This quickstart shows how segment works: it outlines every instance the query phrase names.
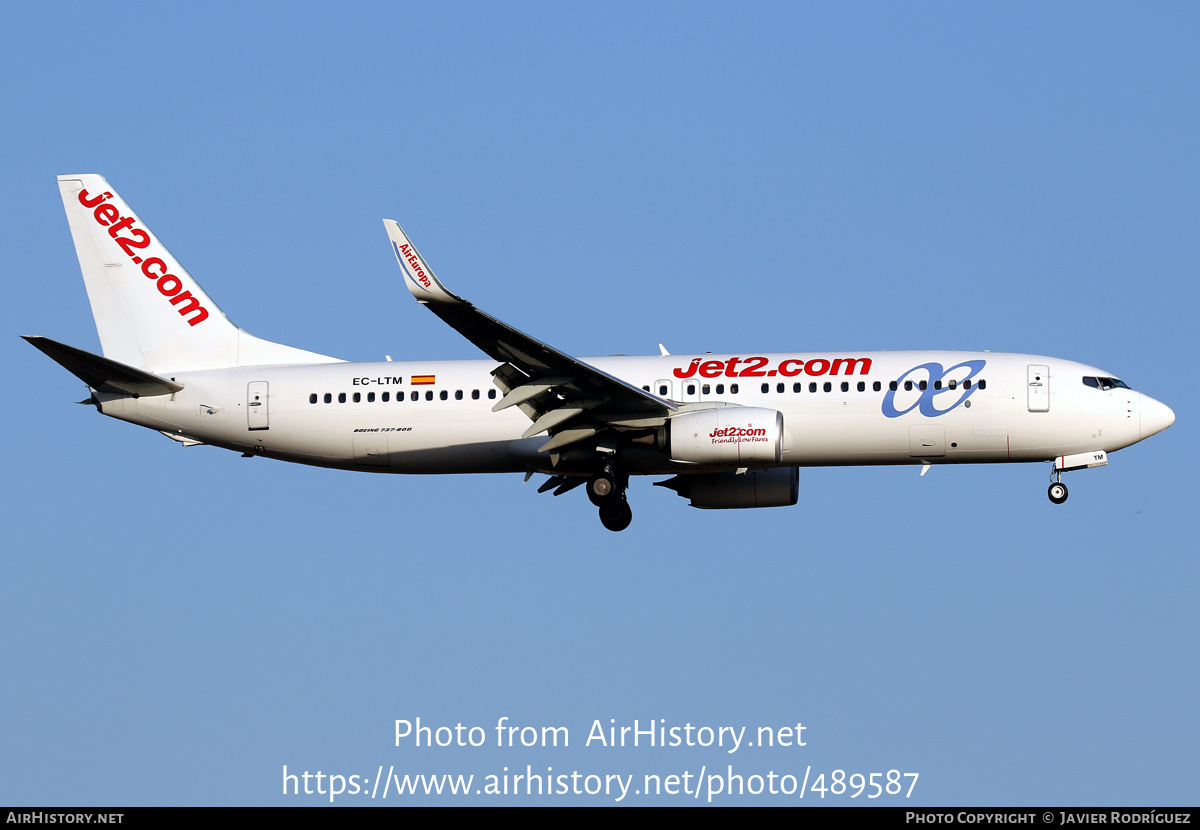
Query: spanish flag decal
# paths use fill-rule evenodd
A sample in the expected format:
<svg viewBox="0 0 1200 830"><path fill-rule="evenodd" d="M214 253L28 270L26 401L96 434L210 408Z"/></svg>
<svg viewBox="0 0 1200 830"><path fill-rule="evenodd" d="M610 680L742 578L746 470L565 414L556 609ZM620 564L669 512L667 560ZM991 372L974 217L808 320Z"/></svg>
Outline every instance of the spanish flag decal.
<svg viewBox="0 0 1200 830"><path fill-rule="evenodd" d="M411 385L431 385L435 383L435 375L414 375L411 379Z"/></svg>

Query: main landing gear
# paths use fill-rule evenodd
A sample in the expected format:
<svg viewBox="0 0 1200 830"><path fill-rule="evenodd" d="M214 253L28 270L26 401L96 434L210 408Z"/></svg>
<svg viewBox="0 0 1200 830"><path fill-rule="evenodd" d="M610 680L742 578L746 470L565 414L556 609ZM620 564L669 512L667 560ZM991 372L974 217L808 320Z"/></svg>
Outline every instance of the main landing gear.
<svg viewBox="0 0 1200 830"><path fill-rule="evenodd" d="M1048 488L1048 496L1051 502L1055 504L1062 504L1068 499L1068 490L1065 484L1061 483L1061 471L1056 470L1051 476L1054 480Z"/></svg>
<svg viewBox="0 0 1200 830"><path fill-rule="evenodd" d="M627 477L616 475L610 466L606 466L604 470L591 478L586 487L589 499L599 508L599 516L604 528L618 533L628 527L632 520L632 512L626 497Z"/></svg>

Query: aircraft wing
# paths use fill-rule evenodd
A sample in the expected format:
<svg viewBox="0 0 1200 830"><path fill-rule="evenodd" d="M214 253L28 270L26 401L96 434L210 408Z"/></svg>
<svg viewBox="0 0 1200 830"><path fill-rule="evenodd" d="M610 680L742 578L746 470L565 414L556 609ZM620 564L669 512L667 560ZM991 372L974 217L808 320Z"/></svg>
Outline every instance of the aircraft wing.
<svg viewBox="0 0 1200 830"><path fill-rule="evenodd" d="M652 429L677 410L677 406L525 334L491 316L451 292L438 280L396 221L383 220L409 290L415 298L489 356L502 364L492 373L497 385L507 394L493 407L494 411L517 405L533 421L524 438L548 431L552 437L540 450L550 452L592 438L606 429L629 430Z"/></svg>

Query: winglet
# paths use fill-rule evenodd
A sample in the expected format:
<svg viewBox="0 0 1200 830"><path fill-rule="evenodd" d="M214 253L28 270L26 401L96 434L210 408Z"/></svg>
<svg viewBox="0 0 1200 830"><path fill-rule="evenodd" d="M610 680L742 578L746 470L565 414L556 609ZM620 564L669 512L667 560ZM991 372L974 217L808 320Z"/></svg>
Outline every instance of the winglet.
<svg viewBox="0 0 1200 830"><path fill-rule="evenodd" d="M402 228L394 220L384 219L384 225L392 244L395 255L405 277L406 285L417 300L423 303L445 303L458 304L467 302L450 292L437 278L408 238Z"/></svg>

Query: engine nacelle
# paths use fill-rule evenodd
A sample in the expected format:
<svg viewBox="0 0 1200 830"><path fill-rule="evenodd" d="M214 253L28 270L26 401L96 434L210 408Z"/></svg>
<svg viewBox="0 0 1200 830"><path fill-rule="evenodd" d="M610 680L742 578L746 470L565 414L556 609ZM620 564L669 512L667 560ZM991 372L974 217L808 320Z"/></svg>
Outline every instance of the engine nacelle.
<svg viewBox="0 0 1200 830"><path fill-rule="evenodd" d="M677 414L668 421L669 456L671 460L706 465L720 465L734 467L748 467L781 463L783 448L783 417L781 412L764 408L744 407L721 407Z"/></svg>
<svg viewBox="0 0 1200 830"><path fill-rule="evenodd" d="M749 471L742 474L730 473L709 473L690 475L681 475L655 484L675 490L679 495L690 499L691 506L706 509L730 509L787 506L797 504L799 468L786 467Z"/></svg>

